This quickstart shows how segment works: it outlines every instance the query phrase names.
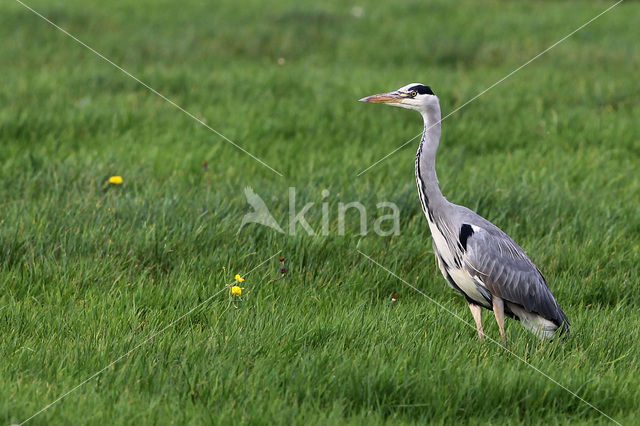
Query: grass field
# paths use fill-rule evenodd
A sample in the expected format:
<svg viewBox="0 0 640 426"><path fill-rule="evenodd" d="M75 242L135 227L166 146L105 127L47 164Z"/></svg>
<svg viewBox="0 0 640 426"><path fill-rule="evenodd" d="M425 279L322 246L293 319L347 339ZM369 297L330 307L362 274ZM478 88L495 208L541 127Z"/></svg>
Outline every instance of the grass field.
<svg viewBox="0 0 640 426"><path fill-rule="evenodd" d="M608 423L606 417L490 341L478 342L474 330L360 255L361 250L472 324L465 301L448 288L435 265L428 227L420 209L412 170L417 140L357 178L356 174L422 130L417 113L356 102L359 98L417 81L433 86L447 114L612 4L608 2L397 1L384 4L373 2L217 2L30 0L28 4L282 173L278 176L12 0L0 4L0 146L0 423L20 423L135 347L134 351L29 421L34 424L303 424L457 423L462 424ZM638 3L624 2L445 121L437 168L444 195L475 210L512 235L540 267L573 326L567 342L540 342L514 321L507 321L507 348L620 423L633 424L640 415L640 131ZM287 226L290 187L295 187L298 206L314 202L305 217L316 232L321 228L323 201L330 211L329 235L309 235L300 227L285 234L252 223L237 231L248 208L243 191L249 185L261 196L283 228ZM391 201L401 209L399 236L360 235L355 213L347 220L346 235L338 235L337 203L359 201L374 215L376 202ZM226 288L236 273L245 274L244 295L234 298ZM485 331L496 339L499 333L490 313L485 313ZM288 273L280 280L278 256L285 256ZM105 184L111 175L123 176L123 186ZM172 326L162 330L201 303L199 307Z"/></svg>

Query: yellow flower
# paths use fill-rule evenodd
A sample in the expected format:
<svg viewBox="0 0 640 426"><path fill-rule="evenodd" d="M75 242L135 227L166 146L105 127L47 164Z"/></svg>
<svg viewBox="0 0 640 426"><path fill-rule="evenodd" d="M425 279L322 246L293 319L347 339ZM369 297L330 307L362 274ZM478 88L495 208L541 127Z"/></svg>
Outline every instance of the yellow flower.
<svg viewBox="0 0 640 426"><path fill-rule="evenodd" d="M122 184L123 182L123 178L120 176L111 176L108 180L109 183L114 184Z"/></svg>
<svg viewBox="0 0 640 426"><path fill-rule="evenodd" d="M238 286L233 286L231 289L232 294L237 296L241 296L242 294L242 288Z"/></svg>
<svg viewBox="0 0 640 426"><path fill-rule="evenodd" d="M243 282L244 280L245 279L238 274L235 275L235 280L238 282Z"/></svg>

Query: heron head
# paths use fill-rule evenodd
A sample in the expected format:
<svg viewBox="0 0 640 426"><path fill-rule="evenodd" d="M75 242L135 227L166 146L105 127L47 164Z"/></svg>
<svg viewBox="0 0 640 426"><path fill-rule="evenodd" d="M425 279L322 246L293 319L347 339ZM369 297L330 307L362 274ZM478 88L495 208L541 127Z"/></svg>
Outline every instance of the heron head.
<svg viewBox="0 0 640 426"><path fill-rule="evenodd" d="M437 97L433 92L430 87L419 83L412 83L391 92L373 95L360 99L361 102L380 103L384 103L393 106L416 110L422 112L424 112L431 107L440 105Z"/></svg>

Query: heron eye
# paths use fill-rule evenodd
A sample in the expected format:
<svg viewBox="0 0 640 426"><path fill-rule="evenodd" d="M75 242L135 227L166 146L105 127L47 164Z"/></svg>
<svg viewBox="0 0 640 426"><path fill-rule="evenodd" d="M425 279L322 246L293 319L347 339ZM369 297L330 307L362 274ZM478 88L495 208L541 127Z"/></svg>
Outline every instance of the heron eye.
<svg viewBox="0 0 640 426"><path fill-rule="evenodd" d="M417 91L413 90L409 92L409 95L413 98L417 96Z"/></svg>

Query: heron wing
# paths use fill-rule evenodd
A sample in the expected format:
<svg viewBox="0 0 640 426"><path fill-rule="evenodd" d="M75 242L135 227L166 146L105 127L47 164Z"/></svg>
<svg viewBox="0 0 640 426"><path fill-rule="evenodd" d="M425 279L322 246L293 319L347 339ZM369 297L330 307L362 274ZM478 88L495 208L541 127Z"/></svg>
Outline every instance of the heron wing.
<svg viewBox="0 0 640 426"><path fill-rule="evenodd" d="M459 238L460 247L463 252L462 258L463 266L471 276L475 276L484 283L491 294L521 306L528 312L535 313L559 325L568 320L558 305L549 289L543 276L539 270L522 249L507 235L497 228L489 229L479 226L463 224L460 231Z"/></svg>

